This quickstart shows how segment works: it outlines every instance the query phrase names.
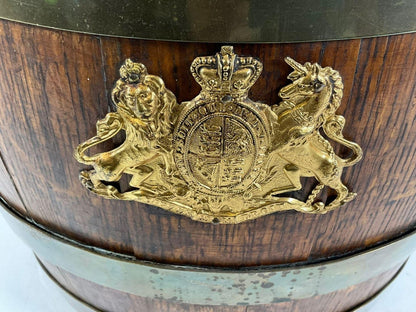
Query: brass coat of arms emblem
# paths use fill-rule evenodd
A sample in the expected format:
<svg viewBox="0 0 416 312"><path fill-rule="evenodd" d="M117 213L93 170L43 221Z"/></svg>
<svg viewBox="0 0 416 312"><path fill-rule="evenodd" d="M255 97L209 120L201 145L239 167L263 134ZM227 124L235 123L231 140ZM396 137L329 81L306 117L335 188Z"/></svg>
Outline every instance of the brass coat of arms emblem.
<svg viewBox="0 0 416 312"><path fill-rule="evenodd" d="M357 195L348 190L341 180L342 168L356 164L362 157L361 147L343 137L344 118L335 113L341 102L343 86L342 79L338 72L331 68L309 63L300 64L287 56L286 61L294 70L287 78L293 82L280 90L279 95L283 100L278 104L270 105L251 101L248 97L248 92L262 72L262 62L252 57L238 57L231 46L225 46L215 56L197 57L191 65L191 73L202 89L199 95L190 101L178 104L173 93L166 88L161 78L147 73L145 65L127 60L120 70L120 77L111 94L118 111L108 113L105 118L97 122L97 135L78 146L75 152L75 159L94 168L80 172L80 180L87 189L106 198L137 201L158 206L169 211L187 216L197 221L219 223L238 223L279 211L292 209L307 213L326 213L353 199ZM88 156L86 150L111 138L121 131L125 131L125 140L121 145L110 151ZM302 189L300 177L315 177L317 184L305 201L278 195ZM352 156L345 159L336 155L332 146L322 133L328 138L352 150ZM324 186L336 191L336 198L327 204L321 201L319 196ZM114 184L125 174L129 175L130 190L121 191Z"/></svg>

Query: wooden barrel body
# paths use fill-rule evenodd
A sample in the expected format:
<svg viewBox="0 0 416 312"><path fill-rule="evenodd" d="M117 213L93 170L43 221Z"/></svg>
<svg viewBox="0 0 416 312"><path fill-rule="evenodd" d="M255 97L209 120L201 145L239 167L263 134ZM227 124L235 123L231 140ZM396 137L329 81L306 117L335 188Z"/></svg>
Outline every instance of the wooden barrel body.
<svg viewBox="0 0 416 312"><path fill-rule="evenodd" d="M343 182L358 193L357 198L343 207L323 215L305 214L293 211L279 212L238 224L207 224L145 204L107 199L89 193L80 183L78 176L83 167L72 157L74 148L81 142L95 135L95 122L112 109L110 92L118 76L118 69L125 59L132 58L146 65L148 72L162 77L168 89L175 94L179 103L194 98L201 90L189 71L190 63L198 56L213 55L220 50L221 44L208 43L174 42L107 37L49 29L0 20L0 151L2 159L1 194L14 209L41 227L86 245L160 264L216 268L220 270L272 266L311 265L361 252L398 238L412 231L416 223L415 201L416 197L416 123L415 86L416 72L416 35L412 33L374 38L302 43L234 44L234 51L240 55L254 56L263 62L263 72L249 94L253 100L268 103L279 103L278 90L286 85L290 70L283 60L287 55L302 63L310 61L339 70L344 82L344 96L338 112L346 118L344 136L355 141L363 148L363 161L344 171ZM172 298L146 298L102 286L70 273L40 257L47 270L65 289L96 308L111 311L343 311L354 307L377 293L399 271L400 265L388 268L380 274L357 285L317 296L264 304L253 302L232 306L187 304ZM114 140L109 147L120 143ZM260 296L266 285L258 291Z"/></svg>

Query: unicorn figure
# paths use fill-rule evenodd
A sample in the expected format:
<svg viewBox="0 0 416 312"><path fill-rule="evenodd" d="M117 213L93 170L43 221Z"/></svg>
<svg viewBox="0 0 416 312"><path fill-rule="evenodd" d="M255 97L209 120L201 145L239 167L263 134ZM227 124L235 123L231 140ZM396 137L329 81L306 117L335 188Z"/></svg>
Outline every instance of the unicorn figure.
<svg viewBox="0 0 416 312"><path fill-rule="evenodd" d="M282 192L293 191L301 189L300 177L315 177L319 183L310 195L302 210L306 212L325 212L336 208L354 198L356 193L349 192L347 188L341 181L341 175L344 167L351 166L358 162L362 156L362 151L358 144L348 141L343 137L342 132L345 122L344 116L334 114L340 104L343 93L343 86L342 79L338 72L329 67L322 68L319 64L306 63L303 65L288 57L284 60L295 70L287 77L293 82L280 90L279 95L283 100L280 104L271 107L276 116L274 124L270 154L272 157L277 155L288 162L284 170L292 184L292 188L268 193L272 196ZM332 146L320 133L321 128L328 138L352 150L353 155L346 159L340 157L336 155ZM316 197L325 186L334 189L337 193L337 197L326 206L322 201L314 202Z"/></svg>

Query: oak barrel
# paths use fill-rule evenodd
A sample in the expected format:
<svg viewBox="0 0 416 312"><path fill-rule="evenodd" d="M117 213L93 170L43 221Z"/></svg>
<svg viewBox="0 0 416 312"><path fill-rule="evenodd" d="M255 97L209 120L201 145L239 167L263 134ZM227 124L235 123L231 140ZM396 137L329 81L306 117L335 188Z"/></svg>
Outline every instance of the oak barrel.
<svg viewBox="0 0 416 312"><path fill-rule="evenodd" d="M273 19L303 8L297 5L292 11L284 2L268 2L264 9L255 1L204 4L200 1L188 4L183 1L171 1L178 6L150 4L141 13L128 7L113 8L109 3L85 9L85 16L74 6L79 18L70 19L72 0L62 7L55 3L33 1L34 8L17 8L14 1L0 1L0 68L1 194L6 217L23 239L31 244L43 267L63 289L91 307L105 311L344 311L354 308L378 293L393 278L415 246L416 200L416 90L416 29L414 4L404 0L393 12L383 0L375 7L337 7L335 14L324 0L313 9L324 13L325 22L310 15L294 14L299 23ZM344 95L337 113L345 117L344 137L357 142L363 150L364 158L353 167L344 169L342 181L359 195L354 200L327 214L308 214L292 211L278 212L237 224L218 224L202 223L157 207L136 202L102 198L87 191L79 181L79 172L85 168L71 156L77 145L96 134L95 123L115 108L110 93L119 76L119 68L128 57L143 63L149 73L162 77L167 88L175 94L178 104L198 96L200 89L188 68L195 57L217 54L225 42L232 44L237 55L253 56L263 62L263 72L249 92L255 102L280 103L279 90L287 84L291 70L284 60L287 55L301 63L311 62L336 69L343 78ZM354 21L354 30L339 27L341 22L348 22L348 13L360 9L369 21ZM409 22L401 28L392 22L389 14ZM120 144L124 138L117 137L105 146L109 150ZM193 294L192 287L204 287L199 278L207 285L204 293ZM386 28L378 32L368 26L375 21ZM118 8L129 22L113 19ZM89 278L89 273L104 267L107 272ZM235 295L240 301L221 302L215 298L229 298ZM132 23L136 13L148 18ZM272 297L277 286L283 296ZM179 281L189 275L189 285ZM337 153L348 153L338 146ZM269 11L267 5L274 6L275 11ZM340 280L332 279L339 273Z"/></svg>

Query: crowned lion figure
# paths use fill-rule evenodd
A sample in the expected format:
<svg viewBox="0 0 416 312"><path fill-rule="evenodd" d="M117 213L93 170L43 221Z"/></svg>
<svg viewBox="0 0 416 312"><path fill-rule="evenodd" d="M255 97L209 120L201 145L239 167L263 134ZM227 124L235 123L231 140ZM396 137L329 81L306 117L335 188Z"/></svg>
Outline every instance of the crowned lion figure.
<svg viewBox="0 0 416 312"><path fill-rule="evenodd" d="M80 175L82 183L90 190L103 196L113 198L118 198L122 195L114 186L104 184L103 181L110 182L118 182L124 173L131 174L130 186L139 188L142 194L155 192L158 187L152 180L153 175L159 175L161 170L167 175L172 173L172 165L170 145L172 129L174 122L174 111L177 104L175 96L166 88L162 79L156 76L148 74L144 64L132 62L129 58L120 69L121 78L117 81L112 93L112 98L117 110L109 113L101 120L97 121L97 135L78 146L74 155L77 160L84 164L93 166L92 170L82 171ZM125 132L125 140L121 145L112 150L90 156L85 154L86 150L112 138L122 130Z"/></svg>

